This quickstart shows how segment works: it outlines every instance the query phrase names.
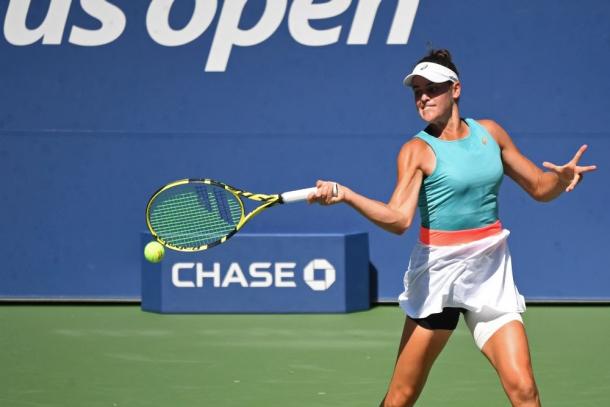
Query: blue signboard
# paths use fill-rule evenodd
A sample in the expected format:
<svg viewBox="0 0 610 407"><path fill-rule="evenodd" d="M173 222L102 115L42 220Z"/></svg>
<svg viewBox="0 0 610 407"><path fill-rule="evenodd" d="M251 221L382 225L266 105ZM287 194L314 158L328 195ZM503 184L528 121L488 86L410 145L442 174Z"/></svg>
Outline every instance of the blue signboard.
<svg viewBox="0 0 610 407"><path fill-rule="evenodd" d="M346 235L239 234L223 245L209 251L189 253L167 250L163 261L155 264L142 260L142 306L144 310L163 313L221 313L226 312L255 313L349 312L368 309L370 304L368 239L365 233ZM153 238L147 233L142 235L142 247Z"/></svg>
<svg viewBox="0 0 610 407"><path fill-rule="evenodd" d="M396 183L396 157L400 147L425 126L414 109L412 93L401 84L404 76L430 48L450 48L463 84L459 110L465 117L494 119L508 131L519 149L539 167L544 160L565 164L582 144L590 144L582 162L598 164L599 172L588 175L575 191L547 204L536 203L507 178L500 193L500 219L509 230L515 277L520 290L529 300L610 300L610 274L606 265L609 190L605 184L610 138L606 122L610 81L604 80L610 59L610 3L604 0L513 2L481 0L35 0L1 0L0 5L0 180L3 186L0 217L1 232L0 298L97 299L140 299L140 232L145 228L144 211L148 197L162 185L181 178L213 178L252 192L273 193L313 186L318 179L333 179L371 198L387 202ZM418 237L417 224L403 236L390 235L345 205L329 207L293 205L256 218L246 226L246 233L347 233L368 232L374 301L397 301L411 248Z"/></svg>

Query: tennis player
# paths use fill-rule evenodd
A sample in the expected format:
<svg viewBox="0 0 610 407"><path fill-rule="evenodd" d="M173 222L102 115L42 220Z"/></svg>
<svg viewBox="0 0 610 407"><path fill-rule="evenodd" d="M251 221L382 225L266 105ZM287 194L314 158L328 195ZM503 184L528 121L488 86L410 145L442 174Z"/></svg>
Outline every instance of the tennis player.
<svg viewBox="0 0 610 407"><path fill-rule="evenodd" d="M328 181L317 181L317 193L309 195L309 201L327 205L344 202L384 229L399 234L410 228L417 206L420 212L421 224L418 242L412 252L399 302L406 314L406 318L394 371L381 406L413 406L421 392L431 368L458 323L459 315L463 314L476 344L497 371L502 385L513 406L540 406L540 400L532 369L527 339L521 315L525 310L525 302L514 283L507 241L509 231L503 228L498 217L498 192L505 173L537 201L550 201L564 192L572 191L582 179L585 172L595 170L595 165L579 166L579 161L587 146L580 147L572 159L565 165L542 163L549 171L542 171L519 151L505 130L493 120L476 120L461 117L458 103L462 89L456 67L448 50L435 50L419 61L403 83L412 88L416 108L428 127L403 145L397 159L397 184L388 204L364 197L343 185Z"/></svg>

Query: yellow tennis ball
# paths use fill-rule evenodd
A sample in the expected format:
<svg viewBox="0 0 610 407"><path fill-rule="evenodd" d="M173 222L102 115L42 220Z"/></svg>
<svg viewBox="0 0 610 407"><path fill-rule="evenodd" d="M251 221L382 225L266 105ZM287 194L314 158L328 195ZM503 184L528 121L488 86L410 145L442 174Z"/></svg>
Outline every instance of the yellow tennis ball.
<svg viewBox="0 0 610 407"><path fill-rule="evenodd" d="M148 261L152 263L156 263L160 262L163 258L165 253L164 247L159 243L155 241L151 241L145 246L144 251L144 256Z"/></svg>

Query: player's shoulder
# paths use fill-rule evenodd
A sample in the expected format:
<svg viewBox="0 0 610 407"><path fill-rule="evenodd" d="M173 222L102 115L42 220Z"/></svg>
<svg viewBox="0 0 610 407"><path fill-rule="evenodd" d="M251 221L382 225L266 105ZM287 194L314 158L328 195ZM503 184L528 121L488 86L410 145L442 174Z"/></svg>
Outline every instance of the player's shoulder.
<svg viewBox="0 0 610 407"><path fill-rule="evenodd" d="M496 121L492 119L485 118L483 119L476 119L476 122L480 124L482 126L489 132L493 134L496 133L494 134L506 133L506 129L505 131L502 125L501 125Z"/></svg>
<svg viewBox="0 0 610 407"><path fill-rule="evenodd" d="M401 148L398 155L398 160L407 160L415 163L419 163L426 155L429 150L429 146L425 141L417 137L413 137L404 143Z"/></svg>
<svg viewBox="0 0 610 407"><path fill-rule="evenodd" d="M476 119L474 120L489 131L489 132L496 131L501 127L495 120L486 118L482 118L484 119Z"/></svg>
<svg viewBox="0 0 610 407"><path fill-rule="evenodd" d="M496 141L501 145L510 140L510 137L506 131L499 123L492 119L476 119L475 121L485 128Z"/></svg>
<svg viewBox="0 0 610 407"><path fill-rule="evenodd" d="M401 148L401 150L413 151L417 151L427 147L429 145L421 138L413 136L412 138L405 142Z"/></svg>
<svg viewBox="0 0 610 407"><path fill-rule="evenodd" d="M400 155L406 154L410 155L411 154L416 154L427 148L428 144L423 140L417 137L413 137L405 142L402 146L400 150Z"/></svg>

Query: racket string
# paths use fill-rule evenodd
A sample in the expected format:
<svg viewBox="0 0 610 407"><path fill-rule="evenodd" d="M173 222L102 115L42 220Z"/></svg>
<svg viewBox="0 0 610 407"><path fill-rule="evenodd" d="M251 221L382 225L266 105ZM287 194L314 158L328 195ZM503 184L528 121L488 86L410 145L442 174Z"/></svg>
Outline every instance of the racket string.
<svg viewBox="0 0 610 407"><path fill-rule="evenodd" d="M196 187L174 188L182 191L173 191L157 198L157 202L152 208L150 216L151 225L161 239L176 246L201 246L215 242L233 231L242 215L241 205L233 195L218 188L211 188L200 185Z"/></svg>
<svg viewBox="0 0 610 407"><path fill-rule="evenodd" d="M158 222L154 225L160 237L169 242L174 242L179 245L186 245L188 244L201 245L213 242L232 231L235 227L212 218L196 220L164 223ZM183 215L188 216L188 211Z"/></svg>

